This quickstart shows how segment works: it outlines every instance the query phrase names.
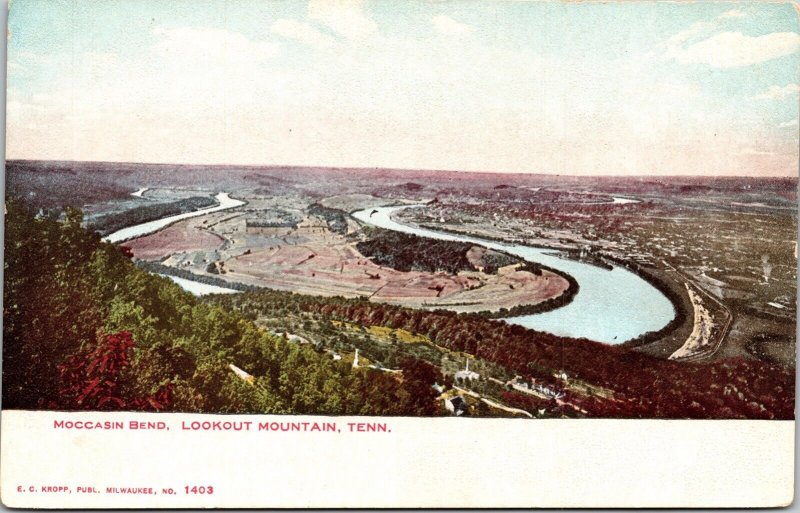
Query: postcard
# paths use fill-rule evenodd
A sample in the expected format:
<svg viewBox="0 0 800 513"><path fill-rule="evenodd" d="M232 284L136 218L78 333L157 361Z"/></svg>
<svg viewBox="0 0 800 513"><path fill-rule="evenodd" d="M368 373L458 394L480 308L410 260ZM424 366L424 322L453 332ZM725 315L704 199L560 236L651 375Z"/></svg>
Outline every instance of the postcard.
<svg viewBox="0 0 800 513"><path fill-rule="evenodd" d="M793 502L798 209L798 12L792 3L304 0L107 0L12 0L8 11L0 486L3 505L22 508L587 507L778 507Z"/></svg>

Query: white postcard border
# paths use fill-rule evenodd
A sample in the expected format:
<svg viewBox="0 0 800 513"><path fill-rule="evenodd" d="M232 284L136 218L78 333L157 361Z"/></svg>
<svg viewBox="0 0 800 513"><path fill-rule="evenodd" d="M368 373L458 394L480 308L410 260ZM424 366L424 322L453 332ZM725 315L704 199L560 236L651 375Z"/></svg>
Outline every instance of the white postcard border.
<svg viewBox="0 0 800 513"><path fill-rule="evenodd" d="M251 507L764 507L788 505L793 499L794 467L794 421L558 420L272 416L25 411L2 411L1 497L5 506L54 508ZM70 422L123 422L123 430L68 428ZM251 423L249 431L217 431L212 423L206 431L199 422ZM160 423L168 429L130 430L130 421ZM377 431L359 431L349 423L366 424ZM335 423L337 431L324 431L322 423ZM67 487L67 491L43 491L48 487ZM272 431L292 422L291 431ZM212 486L213 494L200 493L201 487ZM258 430L263 422L269 430Z"/></svg>

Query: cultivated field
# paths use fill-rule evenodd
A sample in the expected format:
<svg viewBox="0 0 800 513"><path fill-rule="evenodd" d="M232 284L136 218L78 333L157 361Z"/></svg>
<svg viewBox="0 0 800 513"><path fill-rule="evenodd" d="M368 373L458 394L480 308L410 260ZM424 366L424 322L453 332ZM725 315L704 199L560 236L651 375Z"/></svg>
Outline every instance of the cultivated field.
<svg viewBox="0 0 800 513"><path fill-rule="evenodd" d="M227 281L313 295L354 297L361 296L377 301L422 308L444 308L463 312L496 311L521 305L536 304L561 294L570 286L564 278L548 271L538 275L509 266L494 274L472 271L455 274L412 271L406 272L375 264L356 249L355 239L330 230L324 219L306 214L301 210L254 209L251 203L249 213L230 211L201 216L177 223L157 233L127 242L136 258L161 261L166 265L189 270L198 274L213 274ZM275 220L282 215L298 220L292 226L253 226L253 218ZM478 263L484 250L475 247L467 256ZM350 231L356 233L360 227L351 220Z"/></svg>

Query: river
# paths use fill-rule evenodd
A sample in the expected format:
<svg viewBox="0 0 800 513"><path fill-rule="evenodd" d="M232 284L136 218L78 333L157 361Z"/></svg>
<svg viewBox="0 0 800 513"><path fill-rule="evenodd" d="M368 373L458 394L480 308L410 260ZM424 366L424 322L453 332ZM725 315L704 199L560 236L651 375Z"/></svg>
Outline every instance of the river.
<svg viewBox="0 0 800 513"><path fill-rule="evenodd" d="M124 241L135 238L155 232L175 222L185 219L232 208L246 204L245 202L228 197L228 193L221 192L214 197L219 203L219 205L199 210L171 216L164 218L128 227L112 233L103 238L104 241L115 243Z"/></svg>
<svg viewBox="0 0 800 513"><path fill-rule="evenodd" d="M171 275L163 274L158 275L168 278L185 290L196 296L200 296L210 294L231 294L241 292L238 290L232 289L204 283Z"/></svg>
<svg viewBox="0 0 800 513"><path fill-rule="evenodd" d="M467 242L502 251L518 256L528 261L540 263L573 276L581 287L570 304L545 313L506 318L507 322L562 336L585 338L609 344L619 344L637 337L647 332L661 329L674 318L675 312L672 303L656 288L636 274L618 265L609 270L586 263L559 257L556 250L499 242L473 237L437 231L399 223L392 219L392 214L402 209L423 207L418 206L381 207L359 211L352 214L356 219L378 227L435 239Z"/></svg>
<svg viewBox="0 0 800 513"><path fill-rule="evenodd" d="M221 192L214 197L220 203L216 206L182 214L175 215L121 229L103 238L104 241L115 243L125 241L155 232L177 221L245 205L245 202L231 198L228 193ZM238 293L238 290L226 288L168 275L160 275L170 279L184 289L196 296L219 293ZM133 195L140 194L148 189L144 188L136 191Z"/></svg>
<svg viewBox="0 0 800 513"><path fill-rule="evenodd" d="M352 215L362 221L379 227L436 239L467 242L510 253L529 261L540 263L573 276L580 285L579 291L570 304L545 313L506 318L507 322L563 336L585 338L610 344L618 344L637 337L644 333L660 329L671 321L675 314L672 304L661 292L637 275L620 266L608 270L589 264L559 257L556 250L492 241L479 238L436 231L398 223L391 218L392 214L409 206L377 208L358 211ZM110 242L120 242L155 232L173 223L184 219L241 206L246 202L230 198L227 193L221 192L215 198L220 202L217 206L177 215L125 228L106 236L103 240ZM196 295L215 293L236 293L234 290L170 276L172 280L188 291Z"/></svg>

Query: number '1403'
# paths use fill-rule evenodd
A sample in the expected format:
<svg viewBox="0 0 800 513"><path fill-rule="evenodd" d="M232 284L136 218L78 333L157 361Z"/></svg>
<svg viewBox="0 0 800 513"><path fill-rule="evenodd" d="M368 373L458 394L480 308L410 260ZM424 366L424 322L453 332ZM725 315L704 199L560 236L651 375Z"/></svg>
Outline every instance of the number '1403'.
<svg viewBox="0 0 800 513"><path fill-rule="evenodd" d="M185 486L184 488L186 494L205 494L209 495L214 493L214 489L213 486Z"/></svg>

